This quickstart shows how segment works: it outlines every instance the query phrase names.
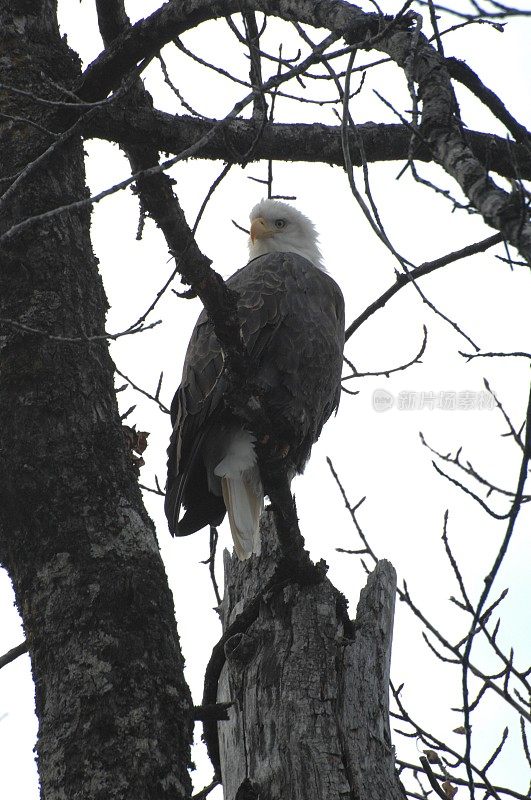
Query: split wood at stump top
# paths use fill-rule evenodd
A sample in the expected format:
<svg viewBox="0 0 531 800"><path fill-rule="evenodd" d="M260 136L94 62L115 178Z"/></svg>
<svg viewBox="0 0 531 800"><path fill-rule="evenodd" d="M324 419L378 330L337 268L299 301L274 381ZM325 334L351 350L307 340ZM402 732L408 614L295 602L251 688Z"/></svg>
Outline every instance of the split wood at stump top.
<svg viewBox="0 0 531 800"><path fill-rule="evenodd" d="M257 618L244 633L231 637L224 646L227 657L218 686L218 702L233 701L228 722L218 723L221 763L225 800L234 800L242 783L248 778L264 800L337 800L344 797L359 800L397 800L405 797L394 767L394 754L390 739L388 691L396 576L393 566L388 561L380 561L362 589L354 622L347 621L338 592L327 579L311 587L288 584L268 592L262 600ZM232 623L247 604L271 578L276 561L276 536L270 512L263 516L263 556L243 563L225 553L225 595L222 606L224 627Z"/></svg>

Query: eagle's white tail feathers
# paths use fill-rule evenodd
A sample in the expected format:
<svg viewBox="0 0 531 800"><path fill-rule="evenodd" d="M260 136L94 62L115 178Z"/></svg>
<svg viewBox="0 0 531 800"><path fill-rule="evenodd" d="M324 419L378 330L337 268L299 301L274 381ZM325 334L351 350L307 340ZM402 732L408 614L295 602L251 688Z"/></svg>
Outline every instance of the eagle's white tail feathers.
<svg viewBox="0 0 531 800"><path fill-rule="evenodd" d="M240 560L245 560L253 554L259 555L261 548L259 526L260 515L263 508L263 498L258 496L247 480L243 477L232 478L228 477L223 477L221 482L223 495L228 514L235 550Z"/></svg>
<svg viewBox="0 0 531 800"><path fill-rule="evenodd" d="M264 504L264 500L255 453L253 446L255 439L249 432L241 430L235 432L229 443L225 456L217 465L214 472L221 480L222 492L229 519L235 550L240 560L245 560L253 554L259 555L261 550L259 523Z"/></svg>

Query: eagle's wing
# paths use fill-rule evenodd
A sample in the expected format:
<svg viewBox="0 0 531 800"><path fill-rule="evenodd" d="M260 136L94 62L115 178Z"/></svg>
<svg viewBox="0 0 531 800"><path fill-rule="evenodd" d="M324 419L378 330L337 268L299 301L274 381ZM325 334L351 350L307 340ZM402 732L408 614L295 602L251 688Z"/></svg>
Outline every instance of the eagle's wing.
<svg viewBox="0 0 531 800"><path fill-rule="evenodd" d="M252 361L256 381L267 394L274 410L281 438L287 436L295 469L301 472L312 446L326 421L339 402L344 329L344 306L341 291L332 278L296 254L273 253L255 259L228 280L227 284L239 294L238 307L243 343ZM226 509L222 498L210 491L202 462L198 455L205 440L226 421L227 413L223 401L226 385L223 369L223 355L212 325L203 310L193 332L184 362L182 381L172 403L173 432L168 451L168 482L165 508L171 531L183 536L208 524L220 524ZM177 525L182 502L188 508L186 524Z"/></svg>

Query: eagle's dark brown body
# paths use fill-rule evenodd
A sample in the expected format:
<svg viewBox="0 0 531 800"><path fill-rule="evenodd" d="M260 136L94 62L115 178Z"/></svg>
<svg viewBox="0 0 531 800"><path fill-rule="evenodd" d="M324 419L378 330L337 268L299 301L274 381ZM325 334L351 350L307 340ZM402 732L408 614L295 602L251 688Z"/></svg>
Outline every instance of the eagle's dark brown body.
<svg viewBox="0 0 531 800"><path fill-rule="evenodd" d="M227 285L239 293L238 306L243 342L253 363L254 380L263 391L278 427L278 440L289 447L289 461L294 471L301 473L324 424L339 404L344 334L344 302L340 289L330 276L299 255L292 253L270 253L256 258L228 279ZM192 334L184 364L182 382L173 400L171 411L173 431L168 452L168 476L165 508L171 533L186 535L208 525L218 525L226 513L219 480L214 473L215 465L223 458L226 439L241 425L224 406L225 382L221 349L204 310ZM181 504L187 511L179 522Z"/></svg>

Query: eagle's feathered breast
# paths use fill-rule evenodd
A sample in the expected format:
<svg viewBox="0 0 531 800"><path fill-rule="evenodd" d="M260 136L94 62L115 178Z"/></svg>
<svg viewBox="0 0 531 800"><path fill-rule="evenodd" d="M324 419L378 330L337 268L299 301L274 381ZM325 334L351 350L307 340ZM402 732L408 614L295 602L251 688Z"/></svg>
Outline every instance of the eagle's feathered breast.
<svg viewBox="0 0 531 800"><path fill-rule="evenodd" d="M253 260L227 280L227 285L238 293L238 307L243 343L252 364L253 380L263 394L275 422L275 438L289 449L289 462L296 472L302 471L311 449L327 419L339 403L344 333L344 303L340 289L330 276L296 253L270 253ZM216 461L223 457L223 450L228 433L241 426L224 406L225 380L221 348L204 310L193 332L184 362L182 381L172 404L172 423L174 427L169 449L166 511L171 531L183 536L208 524L218 525L225 513L225 507L215 474ZM177 522L181 504L188 510L182 521Z"/></svg>

